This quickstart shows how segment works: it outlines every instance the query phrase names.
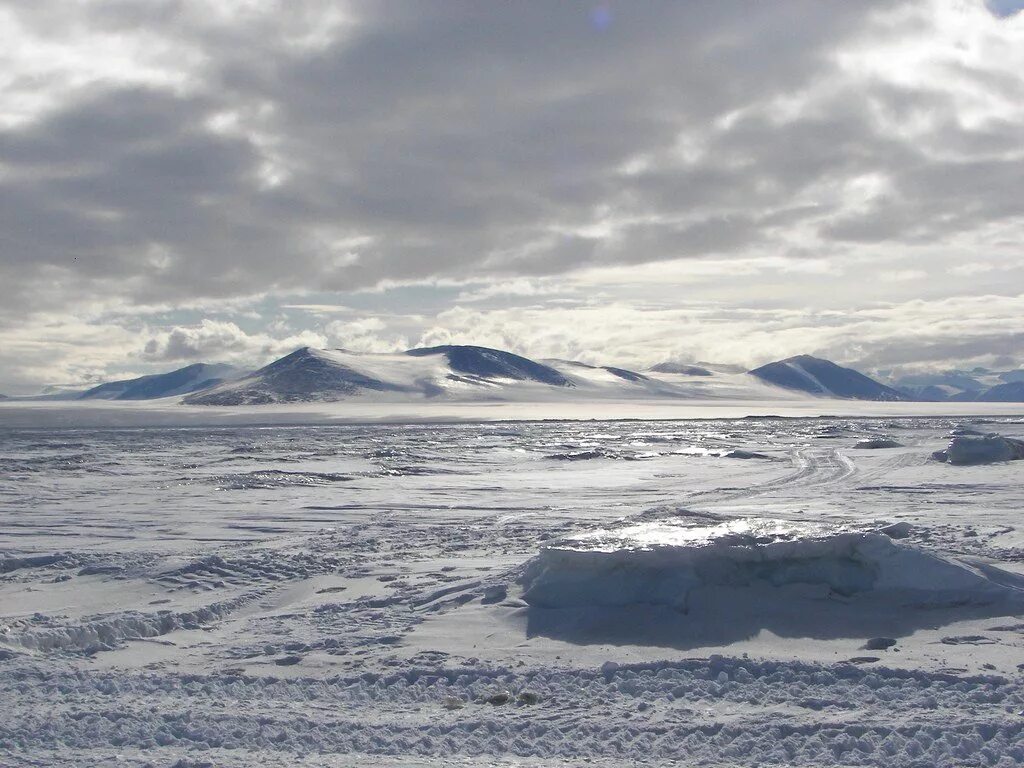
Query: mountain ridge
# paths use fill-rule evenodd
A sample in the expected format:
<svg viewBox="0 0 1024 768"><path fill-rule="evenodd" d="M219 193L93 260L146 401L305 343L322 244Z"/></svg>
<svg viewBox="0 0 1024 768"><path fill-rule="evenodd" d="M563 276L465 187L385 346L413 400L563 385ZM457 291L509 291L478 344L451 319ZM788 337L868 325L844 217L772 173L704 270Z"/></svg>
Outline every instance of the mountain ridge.
<svg viewBox="0 0 1024 768"><path fill-rule="evenodd" d="M144 400L188 394L217 385L241 371L233 366L222 364L197 363L162 374L150 374L134 378L100 384L77 395L77 400L103 399L108 400Z"/></svg>
<svg viewBox="0 0 1024 768"><path fill-rule="evenodd" d="M891 387L851 368L809 355L798 355L735 374L730 366L665 362L646 368L644 373L622 367L559 359L534 360L508 351L473 345L438 345L391 353L358 353L342 349L299 348L249 373L227 365L199 363L164 373L108 382L61 399L145 400L178 396L185 404L222 406L337 401L357 397L396 400L442 398L458 400L583 400L595 398L712 400L717 399L789 399L800 396L889 401L1024 402L1024 381L1017 381L1013 371L1000 374L981 369L909 376L906 388Z"/></svg>

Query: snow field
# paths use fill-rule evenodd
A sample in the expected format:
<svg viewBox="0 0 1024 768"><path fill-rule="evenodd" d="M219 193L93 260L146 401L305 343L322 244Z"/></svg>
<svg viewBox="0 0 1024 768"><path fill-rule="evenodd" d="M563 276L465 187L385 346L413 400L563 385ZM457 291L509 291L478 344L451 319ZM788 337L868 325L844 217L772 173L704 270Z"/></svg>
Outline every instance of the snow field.
<svg viewBox="0 0 1024 768"><path fill-rule="evenodd" d="M0 478L0 753L0 766L250 767L655 765L1006 766L1024 764L1024 610L994 600L1024 572L1024 532L1020 523L1020 462L953 466L928 459L958 423L947 418L618 423L27 432L0 439L0 454L15 468ZM700 592L746 597L720 637L636 636L620 645L539 631L515 581L531 558L569 540L617 552L671 533L677 546L658 567L677 572L709 530L723 531L712 569L721 585L696 568ZM962 591L956 599L877 600L888 552L896 573ZM769 563L733 558L747 541L777 548ZM891 434L904 447L859 451L856 443ZM669 604L652 607L692 625L708 599L682 614ZM1020 419L968 427L1021 435ZM857 553L869 556L853 572L846 568Z"/></svg>

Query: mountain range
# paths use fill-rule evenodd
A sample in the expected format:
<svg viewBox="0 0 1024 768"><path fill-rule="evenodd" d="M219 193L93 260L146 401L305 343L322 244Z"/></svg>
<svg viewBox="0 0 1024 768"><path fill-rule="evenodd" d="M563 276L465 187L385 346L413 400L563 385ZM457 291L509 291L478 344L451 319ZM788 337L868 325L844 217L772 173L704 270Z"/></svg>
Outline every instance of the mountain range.
<svg viewBox="0 0 1024 768"><path fill-rule="evenodd" d="M1024 370L997 372L980 369L908 376L886 384L831 361L807 355L794 356L747 371L735 366L667 361L641 371L560 359L533 360L507 351L472 345L443 345L390 353L357 353L342 349L301 348L254 371L244 371L229 365L198 363L174 371L105 383L87 390L61 395L59 399L98 400L146 400L177 397L186 404L226 406L338 401L354 398L396 401L442 398L457 400L565 400L601 398L775 400L815 397L884 401L1024 402Z"/></svg>
<svg viewBox="0 0 1024 768"><path fill-rule="evenodd" d="M896 380L893 385L918 400L944 402L1024 402L1024 369L999 372L981 368L975 368L969 371L953 370L936 373L907 376Z"/></svg>

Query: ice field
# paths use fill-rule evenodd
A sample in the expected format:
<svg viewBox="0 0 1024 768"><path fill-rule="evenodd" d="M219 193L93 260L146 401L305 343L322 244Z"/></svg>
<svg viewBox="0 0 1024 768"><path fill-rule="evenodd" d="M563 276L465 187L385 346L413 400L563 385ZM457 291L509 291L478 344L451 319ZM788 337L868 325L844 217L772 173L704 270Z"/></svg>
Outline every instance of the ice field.
<svg viewBox="0 0 1024 768"><path fill-rule="evenodd" d="M497 422L457 424L0 429L0 766L211 766L672 765L1013 766L1024 763L1024 469L1010 442L962 442L937 459L952 435L1024 437L1024 418L1004 415L971 419L928 415L911 417L749 418L672 421Z"/></svg>

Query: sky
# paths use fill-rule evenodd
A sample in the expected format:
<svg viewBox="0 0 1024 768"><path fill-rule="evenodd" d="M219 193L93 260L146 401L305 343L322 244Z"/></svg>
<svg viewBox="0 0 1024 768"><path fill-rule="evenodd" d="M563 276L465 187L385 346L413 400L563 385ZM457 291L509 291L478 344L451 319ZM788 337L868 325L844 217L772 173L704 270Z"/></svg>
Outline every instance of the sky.
<svg viewBox="0 0 1024 768"><path fill-rule="evenodd" d="M442 343L475 343L525 354L640 367L670 359L754 365L800 353L818 354L881 375L981 365L1007 370L1024 363L1024 0L814 0L649 2L230 0L0 0L0 393L26 394L171 369L200 361L257 366L306 344L374 353Z"/></svg>

